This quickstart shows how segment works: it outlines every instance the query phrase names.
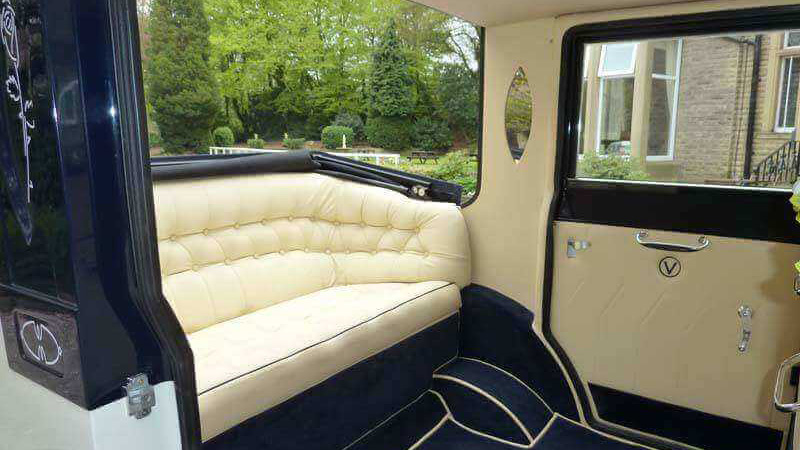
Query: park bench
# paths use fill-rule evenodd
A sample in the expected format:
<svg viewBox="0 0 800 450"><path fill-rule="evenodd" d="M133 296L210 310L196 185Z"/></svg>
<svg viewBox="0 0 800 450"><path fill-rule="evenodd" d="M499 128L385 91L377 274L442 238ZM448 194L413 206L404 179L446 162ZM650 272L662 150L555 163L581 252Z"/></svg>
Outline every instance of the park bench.
<svg viewBox="0 0 800 450"><path fill-rule="evenodd" d="M410 160L417 159L421 162L419 163L426 164L427 160L431 159L438 163L439 154L435 152L427 151L412 151L410 155Z"/></svg>

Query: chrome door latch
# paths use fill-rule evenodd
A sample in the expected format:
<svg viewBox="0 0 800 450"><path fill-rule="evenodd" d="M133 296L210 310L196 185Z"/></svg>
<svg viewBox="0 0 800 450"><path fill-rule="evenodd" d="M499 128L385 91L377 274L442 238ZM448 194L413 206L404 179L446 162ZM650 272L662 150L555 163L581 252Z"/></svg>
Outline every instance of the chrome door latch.
<svg viewBox="0 0 800 450"><path fill-rule="evenodd" d="M774 393L774 405L778 411L789 413L800 411L800 403L795 402L789 403L784 403L784 387L786 386L789 379L791 370L799 364L800 364L800 354L795 354L795 355L785 360L781 365L778 371Z"/></svg>
<svg viewBox="0 0 800 450"><path fill-rule="evenodd" d="M139 374L128 378L127 384L123 387L127 393L127 398L128 412L129 416L133 416L137 419L142 419L150 414L153 408L156 404L156 400L154 388L150 385L148 376L145 374Z"/></svg>
<svg viewBox="0 0 800 450"><path fill-rule="evenodd" d="M577 240L571 237L567 241L567 258L576 258L578 252L586 250L591 247L591 243L589 241L581 240Z"/></svg>
<svg viewBox="0 0 800 450"><path fill-rule="evenodd" d="M741 353L745 353L747 351L752 335L752 323L753 311L751 307L743 304L738 310L738 314L740 318L742 331L741 338L738 348Z"/></svg>

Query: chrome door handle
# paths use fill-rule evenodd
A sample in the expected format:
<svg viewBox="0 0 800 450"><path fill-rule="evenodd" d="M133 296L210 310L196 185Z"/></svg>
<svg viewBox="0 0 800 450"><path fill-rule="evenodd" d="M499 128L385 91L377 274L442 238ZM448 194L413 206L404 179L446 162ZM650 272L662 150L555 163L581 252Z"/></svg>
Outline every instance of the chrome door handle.
<svg viewBox="0 0 800 450"><path fill-rule="evenodd" d="M784 412L793 412L800 411L800 403L782 403L784 387L788 376L792 368L799 364L800 364L800 352L784 361L779 368L774 393L774 403L777 410Z"/></svg>
<svg viewBox="0 0 800 450"><path fill-rule="evenodd" d="M636 242L647 248L675 252L697 252L705 249L710 246L710 241L705 236L701 236L698 240L699 245L695 246L651 241L644 240L648 237L648 231L640 231L635 234Z"/></svg>

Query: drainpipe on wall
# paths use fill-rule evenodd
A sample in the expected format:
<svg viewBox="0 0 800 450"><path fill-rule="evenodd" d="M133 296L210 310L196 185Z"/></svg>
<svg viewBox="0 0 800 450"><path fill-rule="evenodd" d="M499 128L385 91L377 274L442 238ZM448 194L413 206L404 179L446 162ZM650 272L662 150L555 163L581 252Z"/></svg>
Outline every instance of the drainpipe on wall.
<svg viewBox="0 0 800 450"><path fill-rule="evenodd" d="M743 182L745 183L750 179L752 168L752 162L754 151L755 128L757 101L761 61L762 40L762 35L757 35L754 40L754 45L753 70L751 83L750 100L748 115L747 131L745 149L743 171Z"/></svg>

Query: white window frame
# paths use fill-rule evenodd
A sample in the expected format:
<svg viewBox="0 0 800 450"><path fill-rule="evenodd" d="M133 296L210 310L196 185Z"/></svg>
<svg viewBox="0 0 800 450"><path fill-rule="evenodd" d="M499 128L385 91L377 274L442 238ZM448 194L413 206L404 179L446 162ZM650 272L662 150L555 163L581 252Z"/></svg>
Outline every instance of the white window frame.
<svg viewBox="0 0 800 450"><path fill-rule="evenodd" d="M683 39L677 39L677 51L675 72L674 76L659 74L652 74L652 78L661 80L674 81L674 93L670 121L670 127L667 152L668 151L667 155L646 155L648 149L645 149L646 161L670 161L674 160L674 154L676 138L677 122L677 115L679 103L680 91L680 85L682 61Z"/></svg>
<svg viewBox="0 0 800 450"><path fill-rule="evenodd" d="M794 64L794 59L800 57L791 55L781 57L780 70L781 74L779 83L778 104L775 113L775 124L774 131L777 133L791 133L795 131L795 126L787 127L781 125L780 115L782 107L783 106L788 115L789 99L788 94L784 87L784 83L786 75L785 65L788 63ZM791 78L792 73L792 68L790 68L788 73ZM790 77L789 83L791 83L791 79ZM796 104L794 108L798 108ZM784 98L784 94L787 94Z"/></svg>
<svg viewBox="0 0 800 450"><path fill-rule="evenodd" d="M619 42L621 43L607 44L602 45L601 50L600 61L598 69L598 77L602 79L603 78L633 76L635 72L636 58L639 46L638 42ZM615 45L633 45L632 55L630 65L627 69L623 69L614 71L604 71L604 65L607 47Z"/></svg>
<svg viewBox="0 0 800 450"><path fill-rule="evenodd" d="M800 29L796 29L798 30L791 30L787 31L784 33L783 46L784 49L795 49L800 48L800 45L796 45L792 46L789 45L789 35L792 33L800 33Z"/></svg>

